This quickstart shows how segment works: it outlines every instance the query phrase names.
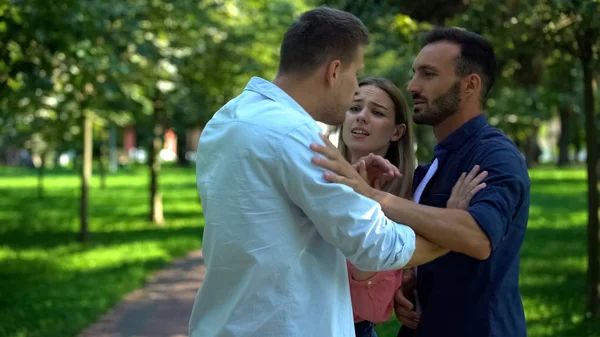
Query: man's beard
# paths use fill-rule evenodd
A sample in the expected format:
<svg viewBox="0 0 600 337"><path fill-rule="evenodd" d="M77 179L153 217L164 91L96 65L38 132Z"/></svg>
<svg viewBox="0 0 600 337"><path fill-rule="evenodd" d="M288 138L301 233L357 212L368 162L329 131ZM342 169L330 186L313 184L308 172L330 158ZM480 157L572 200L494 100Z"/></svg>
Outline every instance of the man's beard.
<svg viewBox="0 0 600 337"><path fill-rule="evenodd" d="M432 103L427 106L427 109L419 112L415 112L413 116L413 121L417 124L436 125L442 122L450 116L457 112L460 102L460 89L461 83L457 80L445 94L435 99Z"/></svg>
<svg viewBox="0 0 600 337"><path fill-rule="evenodd" d="M329 125L334 125L338 126L343 124L345 117L346 112L351 106L352 102L343 102L342 104L339 94L336 93L331 97L332 101L325 105L322 110L321 117L319 121Z"/></svg>

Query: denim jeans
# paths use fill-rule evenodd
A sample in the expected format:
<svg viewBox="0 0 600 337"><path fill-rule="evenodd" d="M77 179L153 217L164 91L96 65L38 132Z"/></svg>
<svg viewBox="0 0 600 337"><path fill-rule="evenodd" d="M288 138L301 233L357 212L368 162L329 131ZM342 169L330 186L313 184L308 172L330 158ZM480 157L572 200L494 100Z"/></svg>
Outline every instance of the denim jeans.
<svg viewBox="0 0 600 337"><path fill-rule="evenodd" d="M356 337L377 337L377 335L375 331L375 324L369 321L360 321L362 322L355 323L355 331Z"/></svg>

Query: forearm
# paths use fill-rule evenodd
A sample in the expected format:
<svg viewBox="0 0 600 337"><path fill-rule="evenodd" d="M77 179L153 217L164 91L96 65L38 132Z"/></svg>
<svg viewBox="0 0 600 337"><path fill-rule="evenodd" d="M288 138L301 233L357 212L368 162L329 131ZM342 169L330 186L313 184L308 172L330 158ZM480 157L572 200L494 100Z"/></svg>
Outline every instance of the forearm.
<svg viewBox="0 0 600 337"><path fill-rule="evenodd" d="M488 238L470 214L466 210L449 209L425 206L397 197L385 192L381 192L374 198L380 203L385 214L391 219L396 222L405 224L410 227L418 234L438 245L453 251L462 253L481 260L486 259L491 251L491 246Z"/></svg>
<svg viewBox="0 0 600 337"><path fill-rule="evenodd" d="M438 245L422 237L423 236L416 235L415 240L415 250L409 262L406 267L412 267L424 264L433 260L449 252L449 250Z"/></svg>
<svg viewBox="0 0 600 337"><path fill-rule="evenodd" d="M337 245L351 263L358 269L364 272L369 272L400 269L407 264L414 252L415 243L414 239L415 235L413 230L406 226L391 223L386 225L374 225L369 226L366 224L351 235L337 240L345 242ZM365 278L364 274L359 278Z"/></svg>
<svg viewBox="0 0 600 337"><path fill-rule="evenodd" d="M415 249L408 263L404 268L412 267L424 264L433 260L449 252L449 249L444 248L426 239L419 235L415 235ZM359 281L364 281L374 276L377 272L362 271L355 268L352 273L352 278Z"/></svg>

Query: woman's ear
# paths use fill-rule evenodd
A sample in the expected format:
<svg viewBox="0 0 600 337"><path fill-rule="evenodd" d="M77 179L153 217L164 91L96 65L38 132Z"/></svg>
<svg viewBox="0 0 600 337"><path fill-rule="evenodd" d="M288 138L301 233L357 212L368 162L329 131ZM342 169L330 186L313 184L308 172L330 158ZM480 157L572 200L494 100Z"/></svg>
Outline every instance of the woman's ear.
<svg viewBox="0 0 600 337"><path fill-rule="evenodd" d="M406 128L407 130L406 124L402 123L403 124L396 125L394 129L394 132L391 138L391 141L397 141L401 139L404 135L406 132Z"/></svg>

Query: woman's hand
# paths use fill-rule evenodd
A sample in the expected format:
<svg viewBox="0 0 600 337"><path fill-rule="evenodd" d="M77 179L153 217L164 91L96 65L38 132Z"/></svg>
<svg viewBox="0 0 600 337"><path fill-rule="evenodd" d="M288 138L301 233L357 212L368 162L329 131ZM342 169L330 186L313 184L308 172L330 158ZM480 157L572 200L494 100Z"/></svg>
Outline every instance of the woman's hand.
<svg viewBox="0 0 600 337"><path fill-rule="evenodd" d="M452 189L451 195L447 202L446 208L457 209L467 209L472 198L477 192L486 187L486 184L481 182L488 176L488 171L483 171L478 174L480 169L479 165L475 165L468 175L463 172Z"/></svg>
<svg viewBox="0 0 600 337"><path fill-rule="evenodd" d="M371 187L380 190L384 184L395 179L403 177L400 170L389 161L381 156L372 153L367 156L360 158L353 166L357 172L359 172L365 181L367 181Z"/></svg>

